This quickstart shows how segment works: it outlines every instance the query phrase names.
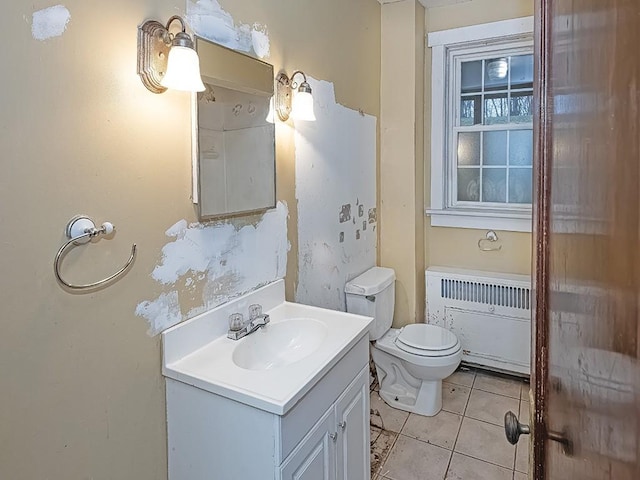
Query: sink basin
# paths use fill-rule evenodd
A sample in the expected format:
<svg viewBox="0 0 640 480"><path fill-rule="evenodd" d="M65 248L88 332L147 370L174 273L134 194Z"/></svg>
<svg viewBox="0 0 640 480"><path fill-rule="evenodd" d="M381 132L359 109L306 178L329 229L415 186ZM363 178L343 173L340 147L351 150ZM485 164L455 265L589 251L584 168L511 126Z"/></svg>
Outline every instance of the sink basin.
<svg viewBox="0 0 640 480"><path fill-rule="evenodd" d="M323 322L309 318L293 318L276 323L272 323L242 339L234 350L232 356L232 360L238 367L250 370L268 370L292 364L310 355L321 346L327 334L327 327Z"/></svg>
<svg viewBox="0 0 640 480"><path fill-rule="evenodd" d="M163 332L163 374L173 382L189 385L237 402L283 416L354 347L367 335L373 318L285 301L284 280L279 280L239 297L177 325ZM246 312L251 304L261 304L271 320L268 325L237 341L227 338L228 318L233 313Z"/></svg>

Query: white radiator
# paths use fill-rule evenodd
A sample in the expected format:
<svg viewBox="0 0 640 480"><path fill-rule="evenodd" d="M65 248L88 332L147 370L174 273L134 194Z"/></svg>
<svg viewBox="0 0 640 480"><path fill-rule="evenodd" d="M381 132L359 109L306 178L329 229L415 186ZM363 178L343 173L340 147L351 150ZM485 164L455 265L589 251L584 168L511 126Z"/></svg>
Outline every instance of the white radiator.
<svg viewBox="0 0 640 480"><path fill-rule="evenodd" d="M461 341L463 350L463 362L495 370L530 375L531 319L531 286L530 277L525 275L505 274L440 267L429 267L426 272L426 322L445 327L455 333Z"/></svg>

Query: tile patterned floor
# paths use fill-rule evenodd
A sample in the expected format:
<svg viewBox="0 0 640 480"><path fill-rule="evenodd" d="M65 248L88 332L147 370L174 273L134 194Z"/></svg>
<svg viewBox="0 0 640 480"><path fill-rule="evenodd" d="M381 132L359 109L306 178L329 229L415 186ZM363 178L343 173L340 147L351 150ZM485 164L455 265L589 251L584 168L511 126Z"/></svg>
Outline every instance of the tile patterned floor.
<svg viewBox="0 0 640 480"><path fill-rule="evenodd" d="M375 390L371 392L371 438L372 442L371 455L372 480L526 480L528 465L528 442L522 440L516 448L508 443L504 435L503 420L504 414L508 409L518 413L521 422L528 423L529 411L529 385L518 379L493 375L486 372L469 369L460 369L443 382L443 410L433 417L425 417L394 409L386 405Z"/></svg>

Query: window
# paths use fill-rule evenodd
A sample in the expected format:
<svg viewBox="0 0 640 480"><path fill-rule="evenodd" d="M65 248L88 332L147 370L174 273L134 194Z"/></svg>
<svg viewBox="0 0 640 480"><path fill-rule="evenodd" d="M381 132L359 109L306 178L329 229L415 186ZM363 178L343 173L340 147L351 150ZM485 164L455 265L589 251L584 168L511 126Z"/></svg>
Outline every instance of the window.
<svg viewBox="0 0 640 480"><path fill-rule="evenodd" d="M431 151L431 205L427 212L431 217L431 225L521 231L531 231L533 132L533 20L528 18L518 19L439 32L429 33L429 45L432 49L432 128Z"/></svg>

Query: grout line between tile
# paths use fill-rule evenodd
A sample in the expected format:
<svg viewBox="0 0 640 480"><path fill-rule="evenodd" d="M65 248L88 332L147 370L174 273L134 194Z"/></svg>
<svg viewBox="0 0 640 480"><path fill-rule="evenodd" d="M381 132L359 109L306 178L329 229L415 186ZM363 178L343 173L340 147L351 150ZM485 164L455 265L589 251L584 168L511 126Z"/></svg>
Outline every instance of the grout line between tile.
<svg viewBox="0 0 640 480"><path fill-rule="evenodd" d="M477 387L473 386L472 390L476 390L481 391L485 393L489 393L513 399L520 400L520 397L516 397L509 395L494 392Z"/></svg>
<svg viewBox="0 0 640 480"><path fill-rule="evenodd" d="M512 477L515 470L511 468L500 465L499 464L475 457L471 455L464 453L456 451L452 453L454 453L479 461L495 466L499 467L503 469L510 470L512 473Z"/></svg>
<svg viewBox="0 0 640 480"><path fill-rule="evenodd" d="M383 471L387 461L390 457L399 437L400 437L401 433L399 432L398 431L390 447L387 452L386 456L382 459L379 469L377 473L378 477L384 476L383 475ZM406 424L406 420L405 418L405 422ZM391 433L395 433L397 432L393 432ZM404 423L403 426L404 428Z"/></svg>
<svg viewBox="0 0 640 480"><path fill-rule="evenodd" d="M468 387L470 388L469 395L466 401L463 411L460 415L461 418L456 435L452 448L451 453L447 467L445 471L445 479L447 477L451 463L453 455L460 433L463 421L466 416L466 410L472 393L473 387ZM476 377L474 375L474 384Z"/></svg>

